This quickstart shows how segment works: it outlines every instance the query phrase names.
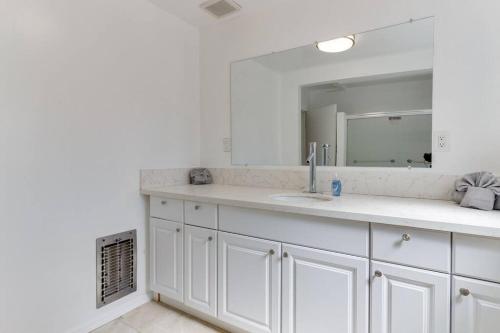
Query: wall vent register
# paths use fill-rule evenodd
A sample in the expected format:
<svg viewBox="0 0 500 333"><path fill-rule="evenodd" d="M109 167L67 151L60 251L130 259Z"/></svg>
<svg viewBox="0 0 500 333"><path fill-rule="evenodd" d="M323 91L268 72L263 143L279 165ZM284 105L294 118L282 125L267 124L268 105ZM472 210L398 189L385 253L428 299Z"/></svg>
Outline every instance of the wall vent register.
<svg viewBox="0 0 500 333"><path fill-rule="evenodd" d="M97 309L119 299L137 290L137 255L136 230L129 231L96 239L96 243L97 293Z"/></svg>

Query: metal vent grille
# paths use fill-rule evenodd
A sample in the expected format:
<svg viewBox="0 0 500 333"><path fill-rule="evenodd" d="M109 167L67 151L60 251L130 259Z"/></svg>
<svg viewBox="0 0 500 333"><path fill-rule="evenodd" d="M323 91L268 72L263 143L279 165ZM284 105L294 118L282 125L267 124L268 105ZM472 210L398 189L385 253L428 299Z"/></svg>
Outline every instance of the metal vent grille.
<svg viewBox="0 0 500 333"><path fill-rule="evenodd" d="M218 18L220 18L227 15L237 11L241 8L237 3L231 0L210 0L201 4L201 8L206 10L213 15Z"/></svg>
<svg viewBox="0 0 500 333"><path fill-rule="evenodd" d="M96 239L97 278L97 309L137 290L137 286L136 276L137 272L137 261L136 254L137 250L136 237L136 230L133 230L125 232Z"/></svg>

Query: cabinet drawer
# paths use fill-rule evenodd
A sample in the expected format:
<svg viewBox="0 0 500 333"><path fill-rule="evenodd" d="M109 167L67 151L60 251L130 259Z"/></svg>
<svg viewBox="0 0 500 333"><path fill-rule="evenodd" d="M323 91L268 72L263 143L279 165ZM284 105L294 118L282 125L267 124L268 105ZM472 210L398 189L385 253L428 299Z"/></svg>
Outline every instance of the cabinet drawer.
<svg viewBox="0 0 500 333"><path fill-rule="evenodd" d="M454 234L453 238L454 266L453 270L455 274L478 278L498 282L500 282L500 239L474 236L459 234Z"/></svg>
<svg viewBox="0 0 500 333"><path fill-rule="evenodd" d="M217 221L218 217L217 206L216 204L202 203L199 202L185 201L184 207L185 215L185 223L191 225L214 229L217 229Z"/></svg>
<svg viewBox="0 0 500 333"><path fill-rule="evenodd" d="M447 232L433 231L411 228L373 224L372 227L372 258L376 260L386 261L411 266L424 268L446 272L451 272L451 234Z"/></svg>
<svg viewBox="0 0 500 333"><path fill-rule="evenodd" d="M150 216L153 217L172 221L179 222L183 222L183 202L182 200L154 197L150 197Z"/></svg>
<svg viewBox="0 0 500 333"><path fill-rule="evenodd" d="M227 206L219 206L219 230L261 238L332 251L355 255L364 257L368 257L369 243L369 223L351 221L329 218L283 213L262 210Z"/></svg>

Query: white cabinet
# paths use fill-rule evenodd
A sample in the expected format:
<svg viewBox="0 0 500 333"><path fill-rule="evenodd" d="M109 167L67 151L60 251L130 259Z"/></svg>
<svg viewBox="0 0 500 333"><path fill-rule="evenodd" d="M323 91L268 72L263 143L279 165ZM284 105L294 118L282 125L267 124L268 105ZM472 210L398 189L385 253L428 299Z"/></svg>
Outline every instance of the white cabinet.
<svg viewBox="0 0 500 333"><path fill-rule="evenodd" d="M453 288L453 333L492 333L500 331L500 284L497 284L484 281L458 277L454 277Z"/></svg>
<svg viewBox="0 0 500 333"><path fill-rule="evenodd" d="M169 299L183 303L186 311L192 309L205 319L219 325L256 333L449 333L488 333L500 332L500 284L499 253L500 239L454 234L453 248L450 242L450 233L372 224L371 244L369 223L354 223L342 220L225 206L215 204L153 197L151 201L150 246L151 289Z"/></svg>
<svg viewBox="0 0 500 333"><path fill-rule="evenodd" d="M280 243L220 232L218 236L218 318L228 323L250 332L269 332L276 333L280 332L280 320L281 256L281 247Z"/></svg>
<svg viewBox="0 0 500 333"><path fill-rule="evenodd" d="M217 247L217 235L216 231L208 229L185 225L185 237L184 242L185 250L184 273L185 280L184 285L184 304L199 311L215 317L217 314L216 290L217 286L217 275L216 271L217 267L216 257Z"/></svg>
<svg viewBox="0 0 500 333"><path fill-rule="evenodd" d="M150 223L150 263L151 289L166 296L179 301L183 302L183 244L182 229L183 225L181 223L151 218Z"/></svg>
<svg viewBox="0 0 500 333"><path fill-rule="evenodd" d="M339 332L344 333L368 333L369 299L369 263L368 259L361 258L319 250L290 245L283 245L282 266L283 281L282 310L283 315L282 319L283 333L306 333L310 332L321 333Z"/></svg>
<svg viewBox="0 0 500 333"><path fill-rule="evenodd" d="M450 315L450 276L445 274L373 261L372 266L371 333L445 333L450 331L449 319Z"/></svg>

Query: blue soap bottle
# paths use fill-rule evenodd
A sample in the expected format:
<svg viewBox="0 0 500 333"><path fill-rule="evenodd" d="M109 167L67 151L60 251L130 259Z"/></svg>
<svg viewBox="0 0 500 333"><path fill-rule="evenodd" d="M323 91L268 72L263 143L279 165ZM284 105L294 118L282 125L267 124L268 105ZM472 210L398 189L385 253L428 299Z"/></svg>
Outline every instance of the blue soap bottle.
<svg viewBox="0 0 500 333"><path fill-rule="evenodd" d="M341 194L342 188L342 184L337 174L335 174L335 176L331 184L332 196L340 196Z"/></svg>

